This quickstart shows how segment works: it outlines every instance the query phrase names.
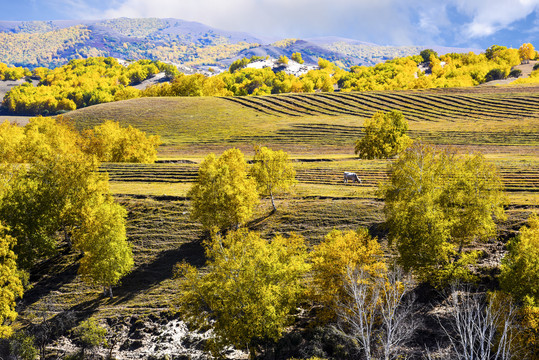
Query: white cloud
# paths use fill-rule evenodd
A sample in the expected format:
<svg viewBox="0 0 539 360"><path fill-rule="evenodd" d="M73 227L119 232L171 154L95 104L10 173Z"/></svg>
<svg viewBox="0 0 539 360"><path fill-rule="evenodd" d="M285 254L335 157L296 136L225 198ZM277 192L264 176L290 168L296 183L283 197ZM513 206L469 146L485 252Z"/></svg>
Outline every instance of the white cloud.
<svg viewBox="0 0 539 360"><path fill-rule="evenodd" d="M104 11L103 16L110 17L173 17L200 22L223 29L281 36L296 36L300 37L326 35L337 35L388 42L410 42L414 30L408 18L408 8L401 6L401 2L394 0L361 1L355 0L199 0L125 0L120 6ZM407 0L406 4L417 2L417 0Z"/></svg>
<svg viewBox="0 0 539 360"><path fill-rule="evenodd" d="M491 35L500 30L506 28L516 21L524 18L539 9L539 0L457 0L456 4L459 10L472 17L472 22L464 26L463 30L466 37L471 38L478 38Z"/></svg>
<svg viewBox="0 0 539 360"><path fill-rule="evenodd" d="M65 10L77 18L155 17L164 18L168 17L200 22L220 29L249 32L254 34L278 37L307 37L335 35L384 44L418 44L443 43L449 39L458 39L463 43L469 43L494 34L539 9L539 0L449 0L445 1L433 0L93 0L46 0L42 2L60 4ZM452 16L448 17L448 9L452 9Z"/></svg>

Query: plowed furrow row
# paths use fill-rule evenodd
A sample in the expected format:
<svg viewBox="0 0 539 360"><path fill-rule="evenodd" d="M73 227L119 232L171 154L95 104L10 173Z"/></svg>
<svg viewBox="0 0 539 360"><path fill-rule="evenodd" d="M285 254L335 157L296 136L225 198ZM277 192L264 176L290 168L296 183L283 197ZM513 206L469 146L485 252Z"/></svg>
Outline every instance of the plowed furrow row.
<svg viewBox="0 0 539 360"><path fill-rule="evenodd" d="M339 104L329 102L327 97L322 98L322 94L318 96L294 96L295 100L308 103L314 106L331 109L332 111L343 114L359 116L362 116L369 113L367 113L351 106L346 107L341 105L347 105L342 102Z"/></svg>
<svg viewBox="0 0 539 360"><path fill-rule="evenodd" d="M327 104L324 104L325 106L320 107L319 104L313 104L309 102L304 100L303 97L282 96L278 99L290 105L293 105L297 107L302 108L308 111L325 115L334 116L339 114L354 115L353 113L348 112L337 109L331 106L327 106Z"/></svg>
<svg viewBox="0 0 539 360"><path fill-rule="evenodd" d="M260 96L255 98L253 98L259 101L267 103L272 109L278 109L281 111L285 111L291 114L295 114L295 116L305 115L305 114L309 115L313 115L317 114L313 111L307 111L304 109L302 110L293 105L287 104L283 102L278 100L278 97L274 96Z"/></svg>

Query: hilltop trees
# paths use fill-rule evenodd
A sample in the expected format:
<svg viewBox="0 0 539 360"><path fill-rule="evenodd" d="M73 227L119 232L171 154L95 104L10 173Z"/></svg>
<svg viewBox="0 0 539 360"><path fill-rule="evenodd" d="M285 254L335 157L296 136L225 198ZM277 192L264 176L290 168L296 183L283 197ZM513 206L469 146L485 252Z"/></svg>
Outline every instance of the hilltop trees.
<svg viewBox="0 0 539 360"><path fill-rule="evenodd" d="M530 43L526 43L522 44L518 51L519 53L520 59L525 63L529 63L529 60L534 59L535 59L536 55L536 52L533 45Z"/></svg>
<svg viewBox="0 0 539 360"><path fill-rule="evenodd" d="M109 120L84 133L86 143L84 147L84 151L90 154L95 154L100 161L113 162L123 162L154 163L157 157L157 147L161 144L159 136L155 135L148 136L143 132L129 125L128 127L121 127L119 123Z"/></svg>
<svg viewBox="0 0 539 360"><path fill-rule="evenodd" d="M485 54L486 58L490 60L494 60L498 58L503 51L507 50L507 47L505 46L493 45L491 46L485 50Z"/></svg>
<svg viewBox="0 0 539 360"><path fill-rule="evenodd" d="M474 240L487 239L496 234L496 222L504 218L502 184L496 168L480 154L460 156L445 150L440 150L428 145L418 143L405 150L391 166L389 182L382 186L381 192L385 199L385 211L390 241L396 244L399 254L399 260L406 270L414 270L420 279L439 284L456 278L469 279L471 275L465 266L474 262L478 255L475 251L467 251L466 247Z"/></svg>
<svg viewBox="0 0 539 360"><path fill-rule="evenodd" d="M247 177L247 165L242 152L238 149L228 149L218 159L213 153L205 157L199 168L197 181L190 190L188 194L192 199L191 217L201 223L204 228L209 229L216 227L221 230L233 227L237 228L252 216L254 206L260 201L256 189L256 182L252 179Z"/></svg>
<svg viewBox="0 0 539 360"><path fill-rule="evenodd" d="M295 183L295 171L293 166L290 162L287 153L281 150L274 151L266 147L257 147L255 150L254 163L249 172L252 178L256 180L258 190L261 195L270 195L273 211L277 211L274 201L274 194L279 191L286 191L289 187Z"/></svg>
<svg viewBox="0 0 539 360"><path fill-rule="evenodd" d="M436 58L438 58L438 53L431 49L425 49L420 52L420 57L422 58L423 62L430 63L431 59L431 56L433 56Z"/></svg>
<svg viewBox="0 0 539 360"><path fill-rule="evenodd" d="M54 114L88 106L117 100L116 93L121 93L118 99L140 96L137 91L125 92L126 86L138 83L153 76L160 71L167 71L165 64L148 60L140 60L125 67L120 65L115 58L90 57L83 60L72 60L66 65L50 70L44 71L38 68L33 74L41 79L37 87L27 83L12 88L5 96L3 105L12 113L33 115L44 114Z"/></svg>
<svg viewBox="0 0 539 360"><path fill-rule="evenodd" d="M364 159L387 158L395 156L407 147L411 142L410 138L406 135L408 129L408 125L402 113L396 109L386 113L379 111L374 114L373 117L365 121L364 129L365 135L360 139L356 141L355 152L359 157Z"/></svg>
<svg viewBox="0 0 539 360"><path fill-rule="evenodd" d="M310 267L306 262L307 253L303 238L293 235L287 238L278 235L270 241L263 240L258 233L241 230L228 233L226 237L216 236L206 244L207 267L205 271L199 272L193 267L184 263L179 266L178 271L184 278L180 304L186 321L204 328L211 324L215 333L218 351L228 344L248 351L251 359L255 358L257 346L274 343L281 335L292 318L291 314L295 309L305 291L302 278Z"/></svg>

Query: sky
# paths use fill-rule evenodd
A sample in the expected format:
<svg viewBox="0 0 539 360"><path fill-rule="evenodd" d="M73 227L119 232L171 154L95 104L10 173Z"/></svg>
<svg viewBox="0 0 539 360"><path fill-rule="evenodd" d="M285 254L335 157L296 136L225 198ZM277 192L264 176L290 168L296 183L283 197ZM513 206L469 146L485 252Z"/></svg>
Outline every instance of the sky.
<svg viewBox="0 0 539 360"><path fill-rule="evenodd" d="M384 45L432 45L479 48L484 49L494 44L518 48L523 42L530 42L539 48L539 0L294 0L0 0L2 10L0 20L28 21L33 20L87 20L123 17L138 18L144 17L173 18L200 22L219 29L246 32L259 36L275 38L308 38L326 36L337 36Z"/></svg>

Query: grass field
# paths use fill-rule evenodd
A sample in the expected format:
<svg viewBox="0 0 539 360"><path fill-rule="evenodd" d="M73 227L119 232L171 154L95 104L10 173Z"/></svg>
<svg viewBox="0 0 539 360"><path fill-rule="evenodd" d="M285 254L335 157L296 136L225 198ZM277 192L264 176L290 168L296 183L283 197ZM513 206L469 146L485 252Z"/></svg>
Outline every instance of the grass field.
<svg viewBox="0 0 539 360"><path fill-rule="evenodd" d="M83 284L76 275L76 255L60 256L42 265L31 280L33 287L25 296L19 308L22 324L43 308L50 317L73 311L82 319L90 316L113 318L160 316L172 308L178 293L176 280L172 278L174 263L185 260L197 266L204 265L204 254L200 241L205 235L199 226L190 220L187 192L196 177L198 165L209 152L221 152L232 145L242 149L249 159L253 153L253 145L258 144L288 151L294 161L298 183L291 193L277 200L278 212L270 216L270 201L263 200L249 226L267 236L277 233L300 233L311 243L318 243L332 228L351 229L367 225L373 234L383 237L383 203L376 194L377 185L387 177L388 160L358 160L353 153L354 142L361 134L364 120L378 110L401 109L409 121L411 137L444 146L453 146L460 152L480 151L499 168L506 189L508 221L500 226L502 237L511 236L522 224L532 209L539 209L539 87L483 87L470 89L454 89L373 93L343 93L231 98L146 98L93 106L67 114L79 128L87 128L110 118L160 136L164 141L157 164L103 164L101 170L109 173L112 191L128 211L128 238L133 245L136 267L115 291L116 297L112 300L100 296L100 292ZM363 184L343 184L342 171L355 171L363 180ZM500 242L494 240L482 246L500 249Z"/></svg>

